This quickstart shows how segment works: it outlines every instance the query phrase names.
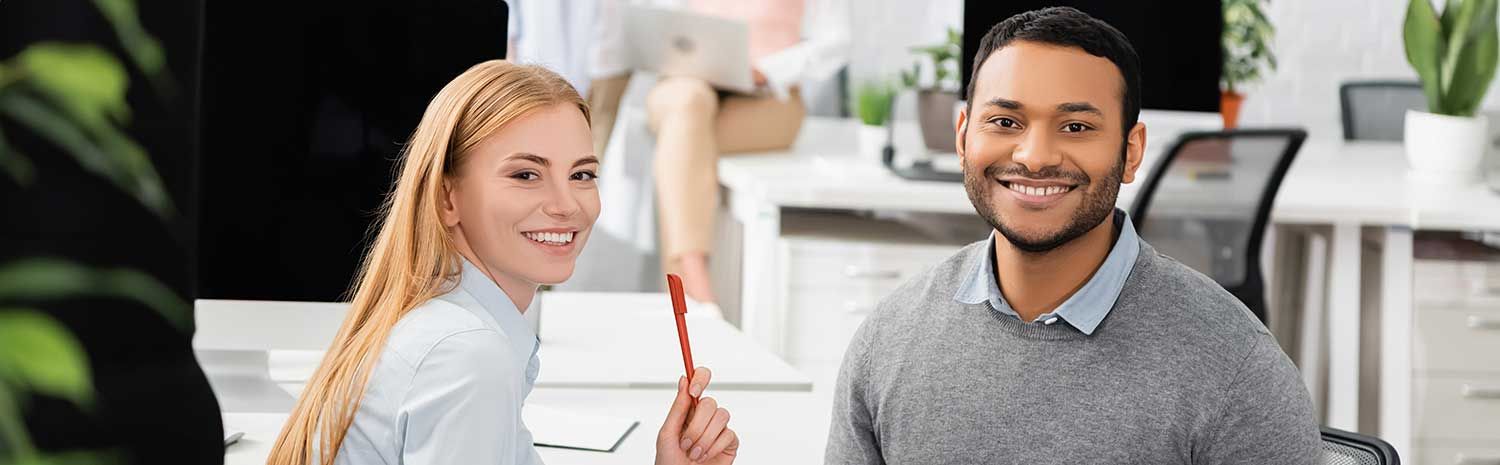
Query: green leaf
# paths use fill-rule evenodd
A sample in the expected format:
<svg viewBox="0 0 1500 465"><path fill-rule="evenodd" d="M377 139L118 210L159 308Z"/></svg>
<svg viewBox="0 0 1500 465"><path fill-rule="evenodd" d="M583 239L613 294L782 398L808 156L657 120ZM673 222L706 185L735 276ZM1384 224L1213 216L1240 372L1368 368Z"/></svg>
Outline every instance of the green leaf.
<svg viewBox="0 0 1500 465"><path fill-rule="evenodd" d="M1410 0L1403 26L1403 36L1407 59L1419 76L1431 111L1435 113L1443 113L1443 105L1440 70L1441 54L1446 47L1446 42L1441 32L1441 24L1429 0Z"/></svg>
<svg viewBox="0 0 1500 465"><path fill-rule="evenodd" d="M1453 31L1455 19L1460 8L1460 2L1463 0L1446 0L1444 8L1441 14L1440 20L1441 28L1440 33L1445 34L1449 31Z"/></svg>
<svg viewBox="0 0 1500 465"><path fill-rule="evenodd" d="M1492 23L1486 33L1467 42L1457 59L1452 84L1444 96L1446 109L1456 116L1472 116L1476 112L1496 73L1497 62L1500 58L1500 39Z"/></svg>
<svg viewBox="0 0 1500 465"><path fill-rule="evenodd" d="M165 95L174 87L171 83L170 75L164 67L165 55L159 42L146 31L140 23L134 0L94 0L94 4L113 27L123 48L135 64L139 68L150 78L158 91Z"/></svg>
<svg viewBox="0 0 1500 465"><path fill-rule="evenodd" d="M132 142L111 124L93 128L79 125L35 98L20 92L0 93L0 113L14 119L54 144L73 157L84 169L107 179L132 196L160 218L167 218L175 215L172 202L144 151Z"/></svg>
<svg viewBox="0 0 1500 465"><path fill-rule="evenodd" d="M889 84L882 82L865 82L856 87L855 112L865 125L883 125L889 117L892 102L896 91Z"/></svg>
<svg viewBox="0 0 1500 465"><path fill-rule="evenodd" d="M125 70L115 57L95 45L52 42L42 42L27 47L14 58L28 76L28 83L55 103L77 122L91 129L109 126L114 122L126 123L130 117L130 110L125 98L129 82Z"/></svg>
<svg viewBox="0 0 1500 465"><path fill-rule="evenodd" d="M35 454L35 448L31 441L28 430L22 420L19 393L14 393L6 382L0 382L0 463L20 457L31 456Z"/></svg>
<svg viewBox="0 0 1500 465"><path fill-rule="evenodd" d="M23 186L29 186L34 177L34 168L30 161L22 154L18 151L9 146L4 134L0 132L0 170L2 170L12 177L16 184Z"/></svg>
<svg viewBox="0 0 1500 465"><path fill-rule="evenodd" d="M57 259L33 258L0 264L0 299L37 301L84 297L100 297L117 298L135 301L153 310L186 335L193 332L192 307L168 287L150 275L135 270L122 268L108 269L96 269Z"/></svg>
<svg viewBox="0 0 1500 465"><path fill-rule="evenodd" d="M93 406L94 393L87 360L80 344L67 328L42 312L20 309L0 309L0 380L12 386L21 386L26 390L64 399L85 408Z"/></svg>

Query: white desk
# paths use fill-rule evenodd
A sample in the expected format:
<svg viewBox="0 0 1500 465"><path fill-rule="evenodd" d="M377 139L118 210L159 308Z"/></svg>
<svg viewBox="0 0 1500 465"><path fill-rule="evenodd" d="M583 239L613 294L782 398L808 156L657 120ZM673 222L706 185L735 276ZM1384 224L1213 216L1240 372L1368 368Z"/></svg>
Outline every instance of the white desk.
<svg viewBox="0 0 1500 465"><path fill-rule="evenodd" d="M1358 426L1360 336L1360 252L1362 227L1379 228L1384 244L1381 262L1382 339L1386 348L1381 360L1381 436L1404 451L1410 446L1412 281L1412 230L1500 230L1500 195L1484 186L1434 186L1409 183L1402 145L1389 143L1346 143L1331 133L1311 134L1288 172L1273 208L1272 221L1280 225L1327 225L1332 227L1328 295L1330 426L1354 431ZM852 121L810 118L791 151L723 157L717 167L731 215L743 225L741 327L765 347L780 347L783 335L780 323L786 320L776 244L781 231L781 212L786 208L905 211L974 214L961 184L901 180L868 158L851 152L856 127ZM1205 121L1147 112L1141 116L1148 126L1146 159L1137 179L1143 179L1165 148L1186 128L1205 128ZM1140 182L1122 186L1117 205L1129 207L1136 195Z"/></svg>
<svg viewBox="0 0 1500 465"><path fill-rule="evenodd" d="M544 294L542 301L540 358L543 365L537 383L537 387L652 388L673 389L684 370L670 300L666 294L644 293L583 293L559 292ZM790 365L758 346L747 336L720 318L694 314L690 309L686 316L695 364L714 370L713 384L717 390L811 391L812 381Z"/></svg>
<svg viewBox="0 0 1500 465"><path fill-rule="evenodd" d="M595 293L548 292L542 295L541 346L538 353L542 363L537 382L537 387L600 388L673 388L683 369L669 298L665 294ZM249 360L230 367L205 365L211 375L227 373L234 383L221 389L259 398L266 378L295 394L315 370L347 309L348 303L270 302L199 300L196 306L199 328L193 345L199 350L269 351L268 361ZM740 331L721 319L689 313L687 317L695 364L715 370L715 386L721 390L763 390L808 391L813 387L810 379L780 359L760 348ZM255 399L239 405L257 406L255 411L275 411L291 405L289 397L278 400ZM217 354L205 353L207 361L222 360Z"/></svg>
<svg viewBox="0 0 1500 465"><path fill-rule="evenodd" d="M716 391L711 388L707 395L715 398L731 412L730 427L740 436L742 445L736 464L750 464L821 463L832 409L827 402L818 400L811 393L791 392ZM601 415L635 419L641 422L612 453L538 447L544 461L549 465L569 465L650 464L654 461L655 439L674 391L650 389L538 389L529 396L528 403ZM225 465L263 465L286 417L285 413L225 413L225 429L246 432L239 442L226 448Z"/></svg>
<svg viewBox="0 0 1500 465"><path fill-rule="evenodd" d="M650 387L674 387L683 370L669 300L665 294L545 293L542 300L542 370L528 403L637 419L643 422L614 454L542 448L542 454L549 464L588 463L650 463L656 433L674 391ZM229 366L212 366L218 359L199 357L214 380L216 393L225 409L225 428L247 434L226 452L226 464L263 464L291 406L290 402L317 364L320 352L306 349L325 347L347 308L345 303L261 302L199 300L194 304L199 326L193 345L199 351L274 351L268 360L228 360ZM745 440L759 445L737 463L780 463L817 461L821 456L829 409L827 400L814 400L812 381L720 319L695 315L689 310L688 319L696 363L716 371L709 392L735 413L731 423Z"/></svg>

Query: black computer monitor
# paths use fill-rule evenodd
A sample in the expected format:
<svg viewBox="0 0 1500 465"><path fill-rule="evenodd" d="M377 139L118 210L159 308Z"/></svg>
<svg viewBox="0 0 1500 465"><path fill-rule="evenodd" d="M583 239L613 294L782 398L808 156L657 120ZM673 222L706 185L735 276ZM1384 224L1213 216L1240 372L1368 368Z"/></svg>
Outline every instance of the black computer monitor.
<svg viewBox="0 0 1500 465"><path fill-rule="evenodd" d="M1142 62L1142 107L1152 109L1209 112L1219 111L1219 83L1222 67L1221 33L1223 26L1221 1L1212 0L965 0L961 78L962 89L967 89L973 69L975 54L984 35L994 25L1015 14L1051 6L1068 6L1076 8L1112 25L1128 37Z"/></svg>
<svg viewBox="0 0 1500 465"><path fill-rule="evenodd" d="M377 210L392 181L394 162L433 95L447 82L476 63L506 56L507 3L494 0L322 0L313 2L208 2L205 9L202 89L202 148L200 185L199 298L334 301L343 295L366 248Z"/></svg>

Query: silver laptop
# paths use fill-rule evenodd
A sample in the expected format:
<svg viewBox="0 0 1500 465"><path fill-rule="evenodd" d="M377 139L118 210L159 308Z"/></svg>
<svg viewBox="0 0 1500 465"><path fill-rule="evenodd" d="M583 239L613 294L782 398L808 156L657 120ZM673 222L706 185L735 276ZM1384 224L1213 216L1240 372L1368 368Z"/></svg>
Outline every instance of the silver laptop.
<svg viewBox="0 0 1500 465"><path fill-rule="evenodd" d="M640 6L629 6L626 11L625 23L628 59L634 69L654 72L662 76L684 76L698 78L719 89L748 93L754 90L749 54L749 37L748 26L745 22L682 11Z"/></svg>

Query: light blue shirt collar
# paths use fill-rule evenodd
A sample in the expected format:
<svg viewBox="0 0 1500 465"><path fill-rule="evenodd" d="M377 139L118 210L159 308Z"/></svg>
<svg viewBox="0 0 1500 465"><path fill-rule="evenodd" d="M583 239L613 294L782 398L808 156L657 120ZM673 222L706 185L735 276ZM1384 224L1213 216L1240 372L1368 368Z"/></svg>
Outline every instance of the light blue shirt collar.
<svg viewBox="0 0 1500 465"><path fill-rule="evenodd" d="M1060 320L1065 322L1087 335L1091 335L1113 307L1135 263L1140 251L1139 238L1131 220L1123 211L1116 209L1112 218L1120 227L1120 232L1108 256L1089 281L1053 311L1039 316L1035 322L1042 324L1052 324ZM1020 319L1019 315L1005 300L998 283L994 266L996 237L992 230L988 243L986 258L978 261L958 289L954 300L969 304L989 303L991 308L1002 313Z"/></svg>
<svg viewBox="0 0 1500 465"><path fill-rule="evenodd" d="M526 366L538 347L538 337L509 296L491 279L468 260L461 257L462 267L458 287L475 299L485 310L515 348L515 353L520 359L520 366Z"/></svg>

